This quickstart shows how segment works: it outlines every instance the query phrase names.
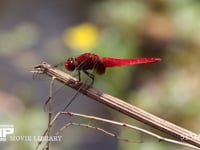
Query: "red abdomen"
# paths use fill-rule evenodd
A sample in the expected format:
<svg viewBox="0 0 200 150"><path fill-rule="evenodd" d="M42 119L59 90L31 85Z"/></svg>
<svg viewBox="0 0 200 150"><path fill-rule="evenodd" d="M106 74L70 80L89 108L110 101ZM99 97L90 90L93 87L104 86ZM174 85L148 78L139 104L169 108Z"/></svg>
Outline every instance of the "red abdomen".
<svg viewBox="0 0 200 150"><path fill-rule="evenodd" d="M139 58L123 59L112 58L104 57L106 58L102 58L103 63L105 67L110 67L123 66L128 65L139 64L152 63L161 61L161 59L159 58Z"/></svg>

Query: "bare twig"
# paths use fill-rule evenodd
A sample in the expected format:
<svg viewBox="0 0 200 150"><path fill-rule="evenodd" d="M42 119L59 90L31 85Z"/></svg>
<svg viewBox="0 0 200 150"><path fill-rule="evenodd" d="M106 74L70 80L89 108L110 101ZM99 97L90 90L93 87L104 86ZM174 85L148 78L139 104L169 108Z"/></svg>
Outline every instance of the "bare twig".
<svg viewBox="0 0 200 150"><path fill-rule="evenodd" d="M49 116L48 121L48 133L47 134L49 138L50 135L50 130L51 132L50 128L51 130L51 125L50 125L52 117L53 110L51 109L53 109L52 105L52 101L53 89L53 85L55 78L56 77L52 77L50 84L49 95L50 99L49 97L48 108L48 112ZM51 141L47 141L46 145L46 149L49 150L50 142Z"/></svg>
<svg viewBox="0 0 200 150"><path fill-rule="evenodd" d="M56 77L52 77L51 79L49 92L48 107L48 126L46 130L45 131L42 136L45 136L47 133L48 138L50 136L51 126L52 116L53 110L52 103L53 89L53 85L55 78ZM46 148L44 149L49 150L50 145L50 141L47 141L45 145ZM36 148L34 149L37 150L39 146L42 142L42 140L38 141Z"/></svg>
<svg viewBox="0 0 200 150"><path fill-rule="evenodd" d="M93 116L86 115L70 112L60 112L56 114L56 115L52 120L51 125L53 125L58 118L62 115L66 115L78 117L84 118L92 120L99 121L106 123L132 129L144 133L153 137L157 139L159 141L157 142L162 142L162 141L179 145L184 146L191 148L200 150L200 148L197 147L187 143L171 139L160 136L159 135L149 131L136 126L135 126L128 124L115 121L102 118ZM112 133L101 128L86 124L83 124L71 122L64 125L64 126L60 128L58 132L56 132L56 135L58 135L66 128L70 126L80 126L89 128L94 129L108 135L118 139L119 140L127 142L139 143L143 143L145 142L140 140L136 141L135 141L123 138L120 137L115 134Z"/></svg>
<svg viewBox="0 0 200 150"><path fill-rule="evenodd" d="M154 128L172 136L178 139L195 146L200 148L200 140L199 135L196 134L190 131L176 125L160 118L153 115L139 108L129 104L124 101L102 92L98 90L91 87L84 86L84 88L82 88L81 87L80 92L97 101L105 105L122 113L133 118L146 124ZM75 78L67 74L60 70L59 70L52 66L46 63L44 63L34 67L34 72L46 74L51 77L54 77L59 81L76 90L79 89L79 87L83 84L76 84L78 80Z"/></svg>
<svg viewBox="0 0 200 150"><path fill-rule="evenodd" d="M120 138L122 137L118 136L115 134L105 130L99 127L97 127L87 124L78 123L72 122L70 122L66 124L57 132L56 131L56 135L59 135L62 131L70 126L77 126L84 127L97 130L98 131L110 136L116 138L118 140L126 142L135 143L144 143L144 141L138 140L136 141L137 140L133 140L135 141L131 140L124 138Z"/></svg>

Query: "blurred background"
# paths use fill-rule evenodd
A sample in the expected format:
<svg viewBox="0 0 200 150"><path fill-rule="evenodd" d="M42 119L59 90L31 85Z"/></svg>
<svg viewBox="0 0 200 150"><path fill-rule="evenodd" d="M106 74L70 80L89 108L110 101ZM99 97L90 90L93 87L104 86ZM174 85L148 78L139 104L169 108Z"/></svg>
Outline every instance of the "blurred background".
<svg viewBox="0 0 200 150"><path fill-rule="evenodd" d="M41 135L47 127L48 114L43 109L44 103L48 99L50 79L46 76L38 77L33 78L31 66L45 62L52 64L57 64L65 60L70 57L75 57L86 52L95 53L101 56L123 58L146 57L161 57L163 62L152 64L137 65L107 69L103 76L97 75L95 80L94 87L139 107L149 112L198 134L200 130L200 115L199 111L200 105L200 71L199 67L200 47L200 0L120 0L116 1L112 0L59 0L55 1L47 0L40 1L26 0L19 0L15 2L8 0L0 0L0 61L1 65L0 70L0 124L13 124L15 128L15 135ZM163 142L158 142L150 137L140 133L109 125L95 122L94 124L118 135L133 140L142 140L146 143L128 143L119 141L109 136L94 130L81 127L69 127L61 133L63 137L62 142L55 142L51 143L51 149L69 149L84 150L94 149L98 150L102 149L125 150L135 149L144 150L157 149L162 150L171 149L176 150L183 147ZM147 126L108 108L80 94L69 108L68 111L72 111L80 113L87 114L132 124L155 132L162 135L167 136ZM70 98L76 92L65 86L54 98L54 112L60 111ZM8 142L0 142L0 149L13 150L25 149L30 150L35 148L37 142ZM55 129L69 121L90 124L88 120L63 117L57 121ZM62 84L56 82L54 86L55 90L60 88ZM60 69L65 70L61 65Z"/></svg>

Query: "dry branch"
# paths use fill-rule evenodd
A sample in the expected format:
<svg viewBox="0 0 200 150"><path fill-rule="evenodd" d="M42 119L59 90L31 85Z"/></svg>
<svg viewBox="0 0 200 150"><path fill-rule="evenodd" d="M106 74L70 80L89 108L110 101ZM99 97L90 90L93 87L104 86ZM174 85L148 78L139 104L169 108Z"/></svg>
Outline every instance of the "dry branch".
<svg viewBox="0 0 200 150"><path fill-rule="evenodd" d="M157 142L162 142L162 141L179 145L199 150L200 148L197 147L187 143L178 141L173 139L166 138L154 133L139 127L128 124L115 121L102 118L98 117L81 114L76 113L72 112L60 112L55 115L50 124L53 125L58 118L62 115L68 115L72 117L77 117L93 120L97 121L101 121L101 122L110 124L120 126L126 128L132 129L146 134L155 138L159 141ZM83 124L71 122L69 122L59 129L60 130L56 132L56 135L59 135L64 129L69 127L70 126L79 126L88 128L93 129L94 129L108 135L117 139L121 141L123 141L133 143L143 143L146 141L137 140L139 141L134 140L130 140L126 138L123 138L115 134L98 127L93 126L88 124Z"/></svg>
<svg viewBox="0 0 200 150"><path fill-rule="evenodd" d="M146 124L154 128L172 136L181 141L183 141L190 144L200 148L200 140L199 135L183 128L176 125L160 118L149 113L135 106L129 104L124 101L102 92L92 87L85 86L81 86L84 87L80 89L80 92L86 95L94 100L99 102L126 115ZM84 83L77 84L77 79L54 67L46 63L45 63L35 66L34 67L34 71L31 72L33 72L46 74L51 77L55 77L55 79L59 81L76 90L79 90L80 86Z"/></svg>

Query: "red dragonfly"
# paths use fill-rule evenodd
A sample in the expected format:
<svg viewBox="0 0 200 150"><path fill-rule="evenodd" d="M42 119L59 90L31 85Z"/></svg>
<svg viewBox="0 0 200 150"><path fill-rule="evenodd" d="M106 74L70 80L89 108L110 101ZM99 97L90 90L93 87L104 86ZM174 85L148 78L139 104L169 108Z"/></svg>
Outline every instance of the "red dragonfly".
<svg viewBox="0 0 200 150"><path fill-rule="evenodd" d="M82 71L92 79L92 81L91 85L93 84L94 80L94 75L86 70L95 70L98 74L102 74L105 73L106 68L109 67L125 66L128 65L139 64L152 63L161 61L161 58L139 58L121 59L116 58L104 57L102 58L95 54L87 53L85 53L75 58L71 58L67 59L64 63L65 68L69 71L73 71L76 70L78 71L79 81L81 81L80 74L81 70ZM64 108L63 110L64 112L67 108L73 101L78 94L79 92L76 93L76 94L72 96L72 97L68 103ZM49 98L45 103L45 107L48 102L49 102L50 98L49 96Z"/></svg>
<svg viewBox="0 0 200 150"><path fill-rule="evenodd" d="M77 70L78 72L79 77L79 81L81 80L80 77L80 71L82 71L87 75L94 81L94 75L88 72L87 70L91 70L93 69L97 72L95 73L101 74L105 73L106 68L109 67L125 66L128 65L139 64L152 63L161 61L161 58L139 58L121 59L116 58L104 57L102 58L95 54L87 53L85 53L75 58L71 58L67 59L64 63L65 68L69 71L72 71Z"/></svg>

